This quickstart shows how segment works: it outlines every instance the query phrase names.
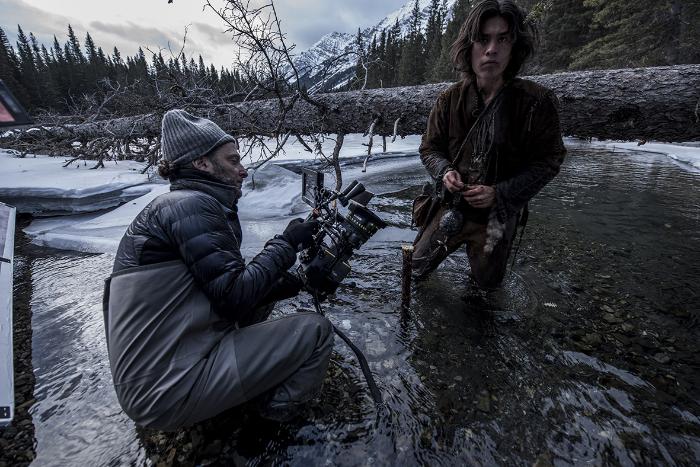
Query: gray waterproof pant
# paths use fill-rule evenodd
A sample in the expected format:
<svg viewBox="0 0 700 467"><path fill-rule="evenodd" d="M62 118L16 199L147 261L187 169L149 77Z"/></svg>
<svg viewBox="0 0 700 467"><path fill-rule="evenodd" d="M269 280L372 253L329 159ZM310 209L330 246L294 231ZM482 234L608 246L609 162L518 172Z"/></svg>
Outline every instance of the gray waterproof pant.
<svg viewBox="0 0 700 467"><path fill-rule="evenodd" d="M269 404L279 408L287 406L292 408L311 399L319 390L326 371L333 345L332 325L326 318L316 313L299 313L263 322L228 332L211 351L208 356L197 364L188 378L183 379L182 384L186 386L187 396L178 402L169 410L163 411L155 418L151 418L145 425L152 428L170 430L193 424L213 417L226 410L239 405L267 392L271 392Z"/></svg>
<svg viewBox="0 0 700 467"><path fill-rule="evenodd" d="M207 359L198 379L191 389L191 394L197 398L184 410L190 415L184 424L189 424L213 417L225 410L243 403L272 390L269 403L277 407L288 405L293 406L310 400L319 390L327 368L334 340L332 325L328 319L317 313L300 313L266 321L231 331ZM237 372L237 381L233 379Z"/></svg>

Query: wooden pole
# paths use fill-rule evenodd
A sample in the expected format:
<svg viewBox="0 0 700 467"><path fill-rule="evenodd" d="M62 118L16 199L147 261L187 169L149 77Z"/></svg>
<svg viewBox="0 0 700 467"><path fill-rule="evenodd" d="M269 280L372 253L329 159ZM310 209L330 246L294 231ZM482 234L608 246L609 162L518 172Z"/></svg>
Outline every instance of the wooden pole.
<svg viewBox="0 0 700 467"><path fill-rule="evenodd" d="M410 309L411 295L411 288L412 266L413 245L402 245L402 255L403 259L401 283L402 297L401 306L404 311Z"/></svg>

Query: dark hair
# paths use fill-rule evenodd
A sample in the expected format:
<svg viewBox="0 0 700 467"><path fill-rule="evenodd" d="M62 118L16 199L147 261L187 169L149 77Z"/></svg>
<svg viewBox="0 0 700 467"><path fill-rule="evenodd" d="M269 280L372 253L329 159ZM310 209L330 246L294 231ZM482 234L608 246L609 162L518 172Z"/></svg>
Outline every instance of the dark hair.
<svg viewBox="0 0 700 467"><path fill-rule="evenodd" d="M164 158L163 158L158 161L158 173L162 178L166 179L170 179L176 173L176 168L172 162Z"/></svg>
<svg viewBox="0 0 700 467"><path fill-rule="evenodd" d="M518 74L524 63L534 52L534 46L537 36L537 30L533 22L527 19L527 13L511 0L484 0L472 8L467 18L461 27L457 38L450 48L450 55L456 70L473 77L474 73L471 62L471 54L473 43L479 40L484 22L493 17L502 17L508 24L513 43L510 60L504 72L504 78L509 79L513 78Z"/></svg>

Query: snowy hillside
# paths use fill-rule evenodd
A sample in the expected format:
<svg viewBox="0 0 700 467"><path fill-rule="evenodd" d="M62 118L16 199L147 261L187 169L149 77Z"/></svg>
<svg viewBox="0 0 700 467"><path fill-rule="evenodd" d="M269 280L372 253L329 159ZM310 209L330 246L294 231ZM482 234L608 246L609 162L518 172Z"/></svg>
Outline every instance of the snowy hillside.
<svg viewBox="0 0 700 467"><path fill-rule="evenodd" d="M300 75L300 81L312 92L334 89L347 84L354 76L357 59L355 42L357 33L343 33L333 32L324 36L307 50L300 53L294 58L294 62ZM409 0L401 8L389 14L375 25L361 31L365 45L370 43L374 36L392 27L398 21L403 35L408 29L408 24L414 4L414 0ZM425 28L431 0L419 0L419 6L422 16L422 28ZM446 4L449 13L456 0L447 0Z"/></svg>

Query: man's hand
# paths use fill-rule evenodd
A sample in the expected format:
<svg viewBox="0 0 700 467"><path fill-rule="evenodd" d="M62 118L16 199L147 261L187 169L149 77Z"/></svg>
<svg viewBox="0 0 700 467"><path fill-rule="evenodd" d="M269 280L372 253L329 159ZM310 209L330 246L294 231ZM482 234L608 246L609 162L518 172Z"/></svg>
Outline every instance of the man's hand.
<svg viewBox="0 0 700 467"><path fill-rule="evenodd" d="M290 243L294 247L297 252L309 247L313 241L313 236L318 230L320 226L319 222L316 220L310 220L305 222L300 218L291 220L281 236Z"/></svg>
<svg viewBox="0 0 700 467"><path fill-rule="evenodd" d="M492 186L480 185L468 185L466 190L463 194L464 199L474 208L487 208L492 206L495 202L495 190Z"/></svg>
<svg viewBox="0 0 700 467"><path fill-rule="evenodd" d="M460 174L455 170L448 170L444 175L442 180L445 187L451 192L458 192L464 190L465 186L461 179Z"/></svg>

